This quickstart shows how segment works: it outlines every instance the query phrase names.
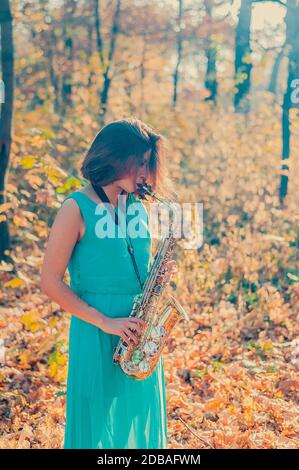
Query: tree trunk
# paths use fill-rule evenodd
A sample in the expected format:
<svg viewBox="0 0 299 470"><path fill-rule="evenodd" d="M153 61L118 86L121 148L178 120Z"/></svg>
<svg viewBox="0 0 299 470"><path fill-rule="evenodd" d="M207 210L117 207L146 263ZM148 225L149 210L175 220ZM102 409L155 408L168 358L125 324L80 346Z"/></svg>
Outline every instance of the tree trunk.
<svg viewBox="0 0 299 470"><path fill-rule="evenodd" d="M73 46L73 16L75 12L77 4L75 0L65 0L65 10L66 10L64 22L64 29L63 33L64 39L64 58L62 79L61 92L62 100L61 98L62 106L61 112L64 116L68 110L72 105L72 90L74 49Z"/></svg>
<svg viewBox="0 0 299 470"><path fill-rule="evenodd" d="M298 103L292 101L293 84L299 76L299 30L298 26L299 18L299 6L296 0L287 0L287 11L285 19L286 23L286 43L288 50L288 57L289 61L288 66L288 77L286 90L284 96L282 108L282 160L284 161L281 168L282 171L280 179L279 197L282 206L288 191L288 176L289 166L287 162L290 156L290 141L291 135L289 113L291 107L298 107Z"/></svg>
<svg viewBox="0 0 299 470"><path fill-rule="evenodd" d="M4 101L1 105L0 128L0 205L5 202L5 181L8 167L11 144L11 134L13 110L14 84L14 59L13 36L13 28L9 0L1 0L0 5L1 46L1 58L2 78L5 92ZM0 260L10 260L9 256L4 252L10 248L9 228L6 220L0 223Z"/></svg>
<svg viewBox="0 0 299 470"><path fill-rule="evenodd" d="M285 53L285 48L284 45L277 55L274 62L268 87L268 91L276 95L277 87L277 82L279 71L280 65Z"/></svg>
<svg viewBox="0 0 299 470"><path fill-rule="evenodd" d="M89 68L89 62L91 55L92 57L93 49L93 31L94 27L93 22L89 22L89 18L88 20L87 29L87 65ZM94 74L93 69L91 68L88 79L88 87L89 93L93 82L93 78Z"/></svg>
<svg viewBox="0 0 299 470"><path fill-rule="evenodd" d="M252 0L241 0L238 23L236 31L235 50L235 83L236 91L234 97L234 103L235 111L238 111L246 113L250 110L249 100L250 82L250 78L252 66L252 62L250 42L250 33L252 10Z"/></svg>
<svg viewBox="0 0 299 470"><path fill-rule="evenodd" d="M108 58L106 64L105 61L103 49L103 44L101 32L101 19L98 4L98 0L94 0L95 26L97 41L97 46L102 66L104 70L103 73L103 83L102 87L100 91L100 99L101 103L99 123L102 127L105 123L105 120L107 109L109 92L111 84L111 74L110 70L114 56L117 36L119 31L119 25L121 5L121 0L117 0L117 2L112 22L110 37L111 37Z"/></svg>
<svg viewBox="0 0 299 470"><path fill-rule="evenodd" d="M207 101L213 101L215 105L216 103L218 87L216 69L216 49L210 37L210 33L208 31L208 36L206 42L207 44L205 49L205 53L207 60L207 65L205 79L205 86L210 93L210 95L204 99ZM212 0L205 0L204 2L205 4L206 14L208 18L210 24L212 24Z"/></svg>
<svg viewBox="0 0 299 470"><path fill-rule="evenodd" d="M60 90L58 77L55 71L54 64L55 51L56 39L55 32L51 30L50 35L49 47L45 52L45 54L49 62L49 74L50 80L54 90L54 111L56 114L60 114L61 109L60 98Z"/></svg>
<svg viewBox="0 0 299 470"><path fill-rule="evenodd" d="M139 111L140 119L142 119L145 114L145 102L146 102L144 90L144 82L146 74L145 65L146 56L147 48L147 43L145 39L143 37L142 48L142 54L140 68L140 100Z"/></svg>
<svg viewBox="0 0 299 470"><path fill-rule="evenodd" d="M180 68L182 60L182 45L183 39L182 34L182 30L181 23L182 25L183 7L183 0L178 0L178 6L179 10L178 14L177 21L178 32L176 36L176 42L177 58L175 70L173 76L173 85L174 83L173 94L172 103L173 107L175 107L177 103L177 93L178 85L180 77Z"/></svg>

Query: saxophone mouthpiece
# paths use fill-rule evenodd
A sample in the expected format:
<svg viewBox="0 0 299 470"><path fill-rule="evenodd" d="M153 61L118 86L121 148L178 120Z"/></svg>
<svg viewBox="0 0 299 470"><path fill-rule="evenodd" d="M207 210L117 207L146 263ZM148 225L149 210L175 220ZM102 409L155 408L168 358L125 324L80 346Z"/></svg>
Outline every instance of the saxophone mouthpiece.
<svg viewBox="0 0 299 470"><path fill-rule="evenodd" d="M153 190L151 185L147 183L137 183L137 188L136 192L138 196L139 195L141 199L145 199L146 201L146 195L153 196L154 194Z"/></svg>

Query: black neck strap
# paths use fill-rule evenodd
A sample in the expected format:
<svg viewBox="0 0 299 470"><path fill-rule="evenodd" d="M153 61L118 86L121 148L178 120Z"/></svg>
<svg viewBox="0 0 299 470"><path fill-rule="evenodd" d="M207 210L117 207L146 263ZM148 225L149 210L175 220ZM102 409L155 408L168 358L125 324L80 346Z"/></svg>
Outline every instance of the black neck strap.
<svg viewBox="0 0 299 470"><path fill-rule="evenodd" d="M130 238L128 234L128 240L126 236L126 240L128 251L131 257L134 268L136 274L142 290L143 288L143 284L141 280L140 275L135 257L134 253L134 249ZM100 199L104 202L111 204L109 199L107 195L101 186L98 186L92 183L91 184L94 190ZM114 221L116 225L119 225L119 222L118 215L115 211L111 212L110 205L108 206ZM125 210L126 220L126 233L127 231L127 213ZM123 190L121 194L126 193Z"/></svg>

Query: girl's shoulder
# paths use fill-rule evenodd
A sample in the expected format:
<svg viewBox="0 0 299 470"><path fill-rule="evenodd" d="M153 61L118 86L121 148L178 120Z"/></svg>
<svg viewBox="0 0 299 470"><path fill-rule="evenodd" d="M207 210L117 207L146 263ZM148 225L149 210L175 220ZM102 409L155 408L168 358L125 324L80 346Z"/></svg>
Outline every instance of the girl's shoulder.
<svg viewBox="0 0 299 470"><path fill-rule="evenodd" d="M81 205L82 204L96 204L96 202L91 199L86 193L81 190L77 190L70 193L64 198L64 199L62 203L69 199L73 199Z"/></svg>
<svg viewBox="0 0 299 470"><path fill-rule="evenodd" d="M65 206L64 203L69 200L74 200L76 204L75 204L80 211L82 216L85 221L86 222L91 216L94 212L97 205L97 203L91 199L85 193L80 190L77 190L70 193L64 198L62 202L62 206Z"/></svg>

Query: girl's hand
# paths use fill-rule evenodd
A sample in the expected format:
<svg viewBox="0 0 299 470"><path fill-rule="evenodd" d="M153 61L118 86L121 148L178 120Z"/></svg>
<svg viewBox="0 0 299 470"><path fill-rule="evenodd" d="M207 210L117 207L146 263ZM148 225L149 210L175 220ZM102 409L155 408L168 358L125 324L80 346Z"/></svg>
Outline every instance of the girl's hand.
<svg viewBox="0 0 299 470"><path fill-rule="evenodd" d="M138 344L138 339L132 331L137 331L137 334L141 334L141 333L145 326L146 322L139 318L130 317L124 318L123 317L119 318L114 318L106 317L101 328L104 332L115 335L120 336L128 344L131 342L135 342L135 344Z"/></svg>
<svg viewBox="0 0 299 470"><path fill-rule="evenodd" d="M172 275L173 274L177 272L178 272L177 265L176 261L175 260L171 260L166 263L166 267L167 271L165 275L166 283L168 283Z"/></svg>

